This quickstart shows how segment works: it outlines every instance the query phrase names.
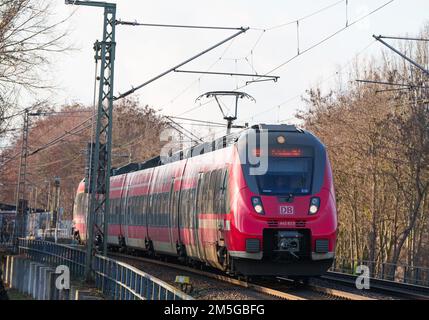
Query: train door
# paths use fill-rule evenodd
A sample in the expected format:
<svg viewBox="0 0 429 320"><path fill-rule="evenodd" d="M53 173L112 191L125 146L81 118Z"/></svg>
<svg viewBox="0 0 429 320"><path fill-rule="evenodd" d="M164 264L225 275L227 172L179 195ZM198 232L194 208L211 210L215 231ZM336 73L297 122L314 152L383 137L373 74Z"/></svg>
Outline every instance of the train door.
<svg viewBox="0 0 429 320"><path fill-rule="evenodd" d="M148 177L145 177L145 181L147 181L147 191L143 201L144 220L145 240L149 241L148 240L150 239L149 234L149 225L151 210L151 201L150 203L151 198L150 196L151 192L151 188L153 173L153 169L151 169L150 173Z"/></svg>
<svg viewBox="0 0 429 320"><path fill-rule="evenodd" d="M195 246L195 254L200 260L205 261L205 257L204 248L202 242L202 234L203 230L200 227L199 218L200 214L204 211L204 173L200 172L198 176L198 182L197 187L195 191L194 204L192 207L194 208L194 212L192 212L191 216L193 235Z"/></svg>
<svg viewBox="0 0 429 320"><path fill-rule="evenodd" d="M170 241L170 251L173 253L177 252L176 244L179 242L178 221L178 211L176 205L176 200L175 183L175 176L171 180L167 209L166 209L168 217L168 225Z"/></svg>
<svg viewBox="0 0 429 320"><path fill-rule="evenodd" d="M129 184L129 178L128 176L126 177L121 197L121 209L119 214L120 218L121 233L120 236L124 237L126 244L129 244L128 232L129 220L129 215L130 207L128 202Z"/></svg>
<svg viewBox="0 0 429 320"><path fill-rule="evenodd" d="M220 208L221 180L222 173L221 170L215 170L207 173L206 186L207 190L206 207L205 213L200 221L203 221L204 231L202 238L202 242L204 247L206 259L211 265L216 267L218 262L217 253L217 247L220 237L221 231L223 224L223 219Z"/></svg>
<svg viewBox="0 0 429 320"><path fill-rule="evenodd" d="M229 214L228 210L229 206L227 204L228 198L227 194L228 190L227 186L228 182L228 172L226 169L220 171L220 183L219 198L217 201L219 207L218 208L217 222L218 228L218 243L220 246L224 246L224 241L225 237L224 233L229 230L229 220L226 219L226 214Z"/></svg>

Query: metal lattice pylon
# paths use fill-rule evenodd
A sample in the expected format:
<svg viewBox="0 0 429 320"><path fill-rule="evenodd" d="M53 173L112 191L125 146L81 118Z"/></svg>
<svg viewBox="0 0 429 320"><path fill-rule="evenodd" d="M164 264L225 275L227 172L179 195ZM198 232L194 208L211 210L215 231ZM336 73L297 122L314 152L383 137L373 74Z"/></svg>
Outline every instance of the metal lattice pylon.
<svg viewBox="0 0 429 320"><path fill-rule="evenodd" d="M20 159L20 163L18 175L17 191L16 196L16 216L13 234L13 239L24 237L26 232L26 213L27 209L26 192L26 182L27 166L28 146L29 124L29 111L30 110L26 109L24 115L23 133Z"/></svg>
<svg viewBox="0 0 429 320"><path fill-rule="evenodd" d="M80 5L104 8L104 17L103 40L95 43L95 59L100 61L100 69L97 112L97 121L94 136L94 152L92 152L90 179L89 185L90 199L87 222L88 229L87 248L87 257L85 267L85 274L87 279L91 278L92 260L94 249L95 231L103 237L103 254L107 255L107 236L108 220L110 204L109 200L111 159L112 133L113 95L115 50L116 4L110 3L90 1L80 1L66 0L66 4Z"/></svg>

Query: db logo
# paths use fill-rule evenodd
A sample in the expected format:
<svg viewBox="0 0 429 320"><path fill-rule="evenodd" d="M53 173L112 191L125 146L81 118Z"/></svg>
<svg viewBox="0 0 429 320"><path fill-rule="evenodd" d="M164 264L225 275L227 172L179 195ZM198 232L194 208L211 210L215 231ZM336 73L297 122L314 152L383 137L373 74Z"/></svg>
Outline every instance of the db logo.
<svg viewBox="0 0 429 320"><path fill-rule="evenodd" d="M292 206L280 206L280 214L283 215L293 215L294 213L294 207Z"/></svg>

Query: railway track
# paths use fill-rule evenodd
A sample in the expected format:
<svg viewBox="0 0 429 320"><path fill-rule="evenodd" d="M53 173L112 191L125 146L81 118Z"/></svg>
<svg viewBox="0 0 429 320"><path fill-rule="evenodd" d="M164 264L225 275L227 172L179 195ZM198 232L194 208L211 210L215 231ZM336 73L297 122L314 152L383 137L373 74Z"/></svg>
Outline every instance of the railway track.
<svg viewBox="0 0 429 320"><path fill-rule="evenodd" d="M405 299L429 300L429 288L421 286L385 280L370 278L370 291L378 292L391 295ZM326 275L322 276L321 279L327 280L333 282L349 286L355 286L357 276L353 275L329 271Z"/></svg>
<svg viewBox="0 0 429 320"><path fill-rule="evenodd" d="M161 266L171 268L193 274L223 282L232 285L251 290L258 293L278 299L293 300L374 300L374 299L348 292L314 285L296 286L288 279L279 277L272 281L246 281L238 279L225 275L213 272L205 271L173 263L158 260L115 253L111 253L110 256L124 261L130 264L133 262L142 262Z"/></svg>

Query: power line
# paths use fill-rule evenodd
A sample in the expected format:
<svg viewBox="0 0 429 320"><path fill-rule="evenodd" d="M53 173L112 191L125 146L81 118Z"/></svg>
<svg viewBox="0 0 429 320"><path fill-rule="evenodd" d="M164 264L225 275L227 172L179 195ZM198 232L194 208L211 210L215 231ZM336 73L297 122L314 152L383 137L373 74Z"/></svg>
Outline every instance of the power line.
<svg viewBox="0 0 429 320"><path fill-rule="evenodd" d="M188 133L193 137L202 142L204 142L201 138L197 136L192 132L189 130L185 128L169 117L167 116L164 117L174 124L178 126L183 130Z"/></svg>
<svg viewBox="0 0 429 320"><path fill-rule="evenodd" d="M42 112L38 112L38 114L42 116L55 115L65 115L69 114L82 113L89 112L91 111L81 110L77 110L75 111L54 111ZM0 121L8 120L16 117L22 115L28 110L34 109L34 107L30 108L27 108L19 112L6 117L0 118Z"/></svg>
<svg viewBox="0 0 429 320"><path fill-rule="evenodd" d="M331 79L337 75L342 73L346 67L350 65L354 60L369 48L373 45L374 45L376 41L372 39L372 41L356 54L355 56L342 66L341 66L339 70L335 72L328 77L324 79L321 83L322 84ZM246 118L243 119L245 120L250 119L274 110L276 108L280 107L285 104L297 99L297 98L301 97L301 94L299 94L287 99L276 105L266 110Z"/></svg>
<svg viewBox="0 0 429 320"><path fill-rule="evenodd" d="M320 13L329 9L342 3L346 1L347 0L341 0L334 3L320 9L314 12L295 20L286 22L278 25L276 25L265 29L268 31L283 27L294 24L298 23L297 22L305 20Z"/></svg>
<svg viewBox="0 0 429 320"><path fill-rule="evenodd" d="M296 20L291 21L287 23L264 29L258 29L263 31L262 32L252 47L248 55L242 59L247 61L249 63L248 59L249 55L253 55L253 51L261 40L266 31L269 31L278 28L307 19L315 15L341 3L346 0L341 0L320 9L308 15L302 17ZM319 45L328 40L345 29L349 27L370 15L375 12L379 10L383 7L394 1L395 0L391 0L391 1L378 8L366 15L362 17L350 24L348 22L348 15L346 21L347 19L346 27L341 29L332 35L324 39L315 45L299 53L294 57L283 64L267 73L263 74L266 76L284 65L288 63L300 55L314 48ZM196 110L212 101L207 101L207 102L198 106L186 110L178 115L180 116ZM256 81L250 81L246 82L246 86L254 82L258 82L259 79L257 77ZM179 95L179 96L188 90L190 86L183 91ZM256 71L252 63L250 65L254 71ZM191 85L195 83L194 80ZM256 29L255 27L250 29ZM226 59L221 57L220 59ZM237 58L232 60L238 60ZM177 96L173 100L177 99ZM202 78L200 77L197 81ZM346 3L348 6L348 1Z"/></svg>
<svg viewBox="0 0 429 320"><path fill-rule="evenodd" d="M226 127L226 124L218 125L209 124L199 123L191 123L177 122L177 124L184 125L189 125L199 127L217 128Z"/></svg>
<svg viewBox="0 0 429 320"><path fill-rule="evenodd" d="M175 116L168 116L169 118L181 120L196 122L207 124L220 125L226 125L223 123L213 122L202 120L187 118Z"/></svg>
<svg viewBox="0 0 429 320"><path fill-rule="evenodd" d="M204 76L205 75L201 75L201 76L194 80L190 83L177 95L170 100L169 105L170 105L173 103L181 96L186 92L197 82L201 81L201 80ZM231 40L229 44L222 53L206 70L206 71L210 71L213 67L221 61L223 57L231 47L236 39L235 38Z"/></svg>
<svg viewBox="0 0 429 320"><path fill-rule="evenodd" d="M1 167L4 167L6 164L15 159L22 153L20 152L17 153L4 162L2 164L1 162Z"/></svg>
<svg viewBox="0 0 429 320"><path fill-rule="evenodd" d="M326 37L321 40L308 48L277 66L268 72L264 73L264 75L268 75L273 72L283 67L305 53L306 53L315 48L326 42L335 36L357 23L377 12L388 5L396 0L391 0L376 8L370 12L362 16L356 20L351 23L347 23L346 26L340 29ZM205 104L197 106L192 108L180 114L183 115L190 112L200 108ZM248 85L253 82L249 82L236 89L241 89L248 86ZM288 24L296 23L296 19ZM311 15L309 15L303 18L309 18ZM256 78L257 81L261 79ZM311 14L313 15L318 12ZM206 104L209 103L209 100ZM336 4L330 5L332 6ZM335 3L338 4L339 2ZM282 24L285 25L287 24Z"/></svg>
<svg viewBox="0 0 429 320"><path fill-rule="evenodd" d="M240 73L222 72L199 71L189 70L174 70L174 72L181 73L191 73L196 74L194 73L201 74L213 75L232 76L252 77L265 78L269 78L266 80L272 80L276 83L280 77L278 76L261 75L257 74Z"/></svg>
<svg viewBox="0 0 429 320"><path fill-rule="evenodd" d="M179 28L196 29L201 29L222 30L240 30L245 29L242 27L232 27L212 26L190 25L165 24L145 23L141 23L136 21L132 22L128 21L116 20L116 25L136 26L155 27Z"/></svg>
<svg viewBox="0 0 429 320"><path fill-rule="evenodd" d="M42 146L38 148L34 151L30 153L29 152L29 156L33 155L39 152L47 149L62 141L65 138L70 135L74 135L83 131L88 128L92 126L92 122L88 125L78 130L77 129L79 128L92 119L93 119L93 115L81 123L74 127L69 131L67 131L62 135L56 138Z"/></svg>
<svg viewBox="0 0 429 320"><path fill-rule="evenodd" d="M149 80L138 86L131 89L123 94L121 94L117 97L114 97L114 100L118 100L124 98L138 90L155 81L170 73L194 60L220 46L225 43L246 32L250 29L248 28L240 28L240 31L210 47L210 48L206 49L192 57L186 60L171 68Z"/></svg>
<svg viewBox="0 0 429 320"><path fill-rule="evenodd" d="M324 43L345 30L357 23L373 14L395 1L396 0L390 0L377 8L361 17L349 24L333 33L311 46L304 50L299 54L296 55L277 66L264 75L268 75L273 72L281 68L303 54L315 48Z"/></svg>
<svg viewBox="0 0 429 320"><path fill-rule="evenodd" d="M394 1L395 0L390 0L367 14L361 17L330 35L313 45L301 52L300 54L296 55L273 69L265 74L266 75L267 75L279 69L294 60L298 57L307 52L327 41L348 28L364 19L371 15L380 10ZM373 41L362 51L364 51L374 43L374 41ZM300 96L298 95L293 98L287 100L292 100ZM241 86L240 89L246 87L247 85L248 84ZM257 114L259 115L267 112L269 111L265 111L265 112ZM276 106L270 109L271 110L278 106ZM257 115L252 116L253 117Z"/></svg>

